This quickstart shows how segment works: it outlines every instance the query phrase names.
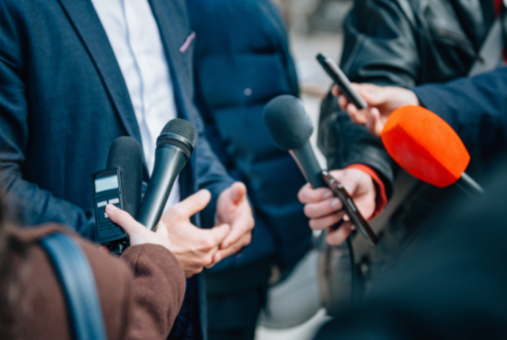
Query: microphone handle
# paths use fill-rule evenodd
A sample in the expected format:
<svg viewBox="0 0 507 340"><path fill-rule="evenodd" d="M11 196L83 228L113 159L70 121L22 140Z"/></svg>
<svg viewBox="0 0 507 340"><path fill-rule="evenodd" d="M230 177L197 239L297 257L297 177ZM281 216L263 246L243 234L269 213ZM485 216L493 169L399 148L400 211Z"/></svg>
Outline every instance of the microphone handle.
<svg viewBox="0 0 507 340"><path fill-rule="evenodd" d="M483 188L473 179L467 174L464 171L463 173L459 179L455 182L458 187L467 194L471 197L473 197L477 195L478 194L483 194L484 192Z"/></svg>
<svg viewBox="0 0 507 340"><path fill-rule="evenodd" d="M328 187L322 178L321 175L322 168L321 167L317 160L309 141L307 141L301 148L295 149L289 151L297 163L305 178L312 186L314 188Z"/></svg>
<svg viewBox="0 0 507 340"><path fill-rule="evenodd" d="M184 152L179 148L171 145L167 145L162 147L157 148L155 152L155 163L153 172L140 209L137 218L138 222L151 230L155 230L162 214L175 180L187 161Z"/></svg>

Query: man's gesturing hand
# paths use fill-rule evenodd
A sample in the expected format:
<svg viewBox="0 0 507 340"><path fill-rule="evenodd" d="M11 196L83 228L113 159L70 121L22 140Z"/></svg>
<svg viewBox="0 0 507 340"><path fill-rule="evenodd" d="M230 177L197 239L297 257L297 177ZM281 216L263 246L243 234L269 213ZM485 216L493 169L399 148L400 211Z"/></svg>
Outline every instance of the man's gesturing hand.
<svg viewBox="0 0 507 340"><path fill-rule="evenodd" d="M368 107L362 110L358 110L355 105L349 102L346 97L342 94L337 86L334 86L332 90L333 95L338 97L338 102L342 108L348 113L352 121L358 124L365 125L373 135L380 136L386 121L391 113L398 108L407 105L421 105L415 93L407 89L399 87L393 87L389 86L383 87L371 84L357 84L353 83L352 86L363 98L367 102Z"/></svg>
<svg viewBox="0 0 507 340"><path fill-rule="evenodd" d="M187 278L202 271L203 267L215 265L214 258L219 246L229 234L230 230L229 225L225 224L218 225L211 229L199 229L190 222L190 217L202 210L207 206L211 198L211 194L206 190L200 190L200 191L177 204L163 214L159 225L157 231L161 228L166 228L170 242L169 249L175 255L183 269Z"/></svg>
<svg viewBox="0 0 507 340"><path fill-rule="evenodd" d="M343 208L342 202L337 198L335 198L330 190L326 188L313 189L308 183L300 191L298 195L299 200L305 205L304 210L306 216L310 218L310 227L315 230L321 230L329 228L339 221L343 218L348 219ZM369 175L362 171L357 169L347 169L343 170L334 170L329 173L343 184L363 216L367 219L373 215L376 205L376 191L373 180ZM340 244L346 240L352 229L352 225L349 221L345 221L337 230L333 231L329 230L326 241L330 244L335 245Z"/></svg>
<svg viewBox="0 0 507 340"><path fill-rule="evenodd" d="M230 187L222 192L217 201L217 214L216 225L225 224L229 225L231 229L230 233L220 245L220 250L215 254L213 263L216 263L226 257L235 253L250 243L252 230L254 226L254 220L251 208L247 198L247 191L244 183L236 182Z"/></svg>

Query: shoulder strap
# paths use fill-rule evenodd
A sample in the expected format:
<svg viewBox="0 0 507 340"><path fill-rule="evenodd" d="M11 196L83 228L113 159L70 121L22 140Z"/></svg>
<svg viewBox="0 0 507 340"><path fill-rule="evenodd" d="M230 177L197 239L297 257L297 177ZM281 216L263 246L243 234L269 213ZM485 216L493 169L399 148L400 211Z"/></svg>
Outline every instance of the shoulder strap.
<svg viewBox="0 0 507 340"><path fill-rule="evenodd" d="M63 233L55 233L43 238L40 242L42 247L48 256L59 278L64 294L71 323L71 327L75 340L84 340L88 339L101 340L107 340L103 319L102 311L93 274L89 262L81 248L73 238Z"/></svg>

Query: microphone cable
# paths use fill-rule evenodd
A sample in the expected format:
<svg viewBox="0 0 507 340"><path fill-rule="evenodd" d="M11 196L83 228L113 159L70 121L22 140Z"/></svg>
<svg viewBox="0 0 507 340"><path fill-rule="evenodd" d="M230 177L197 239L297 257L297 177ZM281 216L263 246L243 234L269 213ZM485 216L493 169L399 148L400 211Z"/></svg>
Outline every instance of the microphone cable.
<svg viewBox="0 0 507 340"><path fill-rule="evenodd" d="M356 287L357 271L357 267L355 261L355 255L352 240L353 235L355 235L354 229L346 240L347 247L349 255L350 261L350 268L351 278L350 282L351 288L350 290L351 294L351 298L350 302L353 306L355 302ZM343 219L338 222L332 226L332 230L336 230L344 223Z"/></svg>
<svg viewBox="0 0 507 340"><path fill-rule="evenodd" d="M351 305L354 305L355 301L355 287L356 283L357 267L356 267L354 251L352 243L352 233L347 239L346 241L350 259L351 273Z"/></svg>

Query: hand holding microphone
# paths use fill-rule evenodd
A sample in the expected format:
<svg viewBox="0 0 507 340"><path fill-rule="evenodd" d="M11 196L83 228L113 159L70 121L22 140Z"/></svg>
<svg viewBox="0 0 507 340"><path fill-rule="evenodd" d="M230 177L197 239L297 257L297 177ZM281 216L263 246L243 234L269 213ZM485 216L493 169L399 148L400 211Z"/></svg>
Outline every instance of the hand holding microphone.
<svg viewBox="0 0 507 340"><path fill-rule="evenodd" d="M270 137L279 148L289 151L297 163L308 182L315 189L327 187L332 190L327 191L323 189L315 193L316 199L322 199L327 194L329 199L333 196L339 199L347 215L352 223L367 240L373 245L378 244L378 239L365 219L362 214L367 213L362 206L357 206L355 199L359 197L358 193L362 194L364 190L356 190L356 188L344 188L343 184L335 178L329 177L327 172L322 170L313 152L309 139L313 131L313 124L299 99L289 95L281 95L270 101L264 110L264 122ZM329 242L335 244L347 237L350 232L350 224L337 228L331 227L329 231ZM325 220L317 222L319 227L345 215L341 212L339 215L327 216ZM334 207L331 200L331 206L327 207L331 215L339 206L338 202ZM325 204L319 206L326 210ZM371 186L374 185L369 177ZM338 241L333 238L334 233Z"/></svg>
<svg viewBox="0 0 507 340"><path fill-rule="evenodd" d="M190 122L180 119L173 119L167 123L157 140L156 158L153 173L143 201L137 217L139 222L151 230L162 227L166 227L171 243L171 249L184 269L188 277L200 272L203 268L212 266L224 258L236 252L249 243L251 239L251 232L254 226L252 211L246 197L246 187L241 183L236 183L222 192L217 201L217 223L213 229L199 229L190 222L190 217L202 210L207 206L211 198L210 193L206 190L202 190L172 207L162 215L165 206L173 185L178 175L190 158L195 146L197 135L194 127Z"/></svg>
<svg viewBox="0 0 507 340"><path fill-rule="evenodd" d="M347 218L342 202L338 198L334 197L331 191L327 188L313 188L310 184L306 184L298 193L298 198L301 203L305 204L304 212L306 216L310 218L310 228L314 230L324 230L331 227L343 218ZM332 176L341 182L354 200L355 204L366 219L370 218L374 213L376 205L376 197L377 193L372 178L363 171L352 168L350 169L328 171ZM344 242L354 227L350 221L345 221L339 229L329 232L326 237L326 241L330 244L334 245L338 245Z"/></svg>

